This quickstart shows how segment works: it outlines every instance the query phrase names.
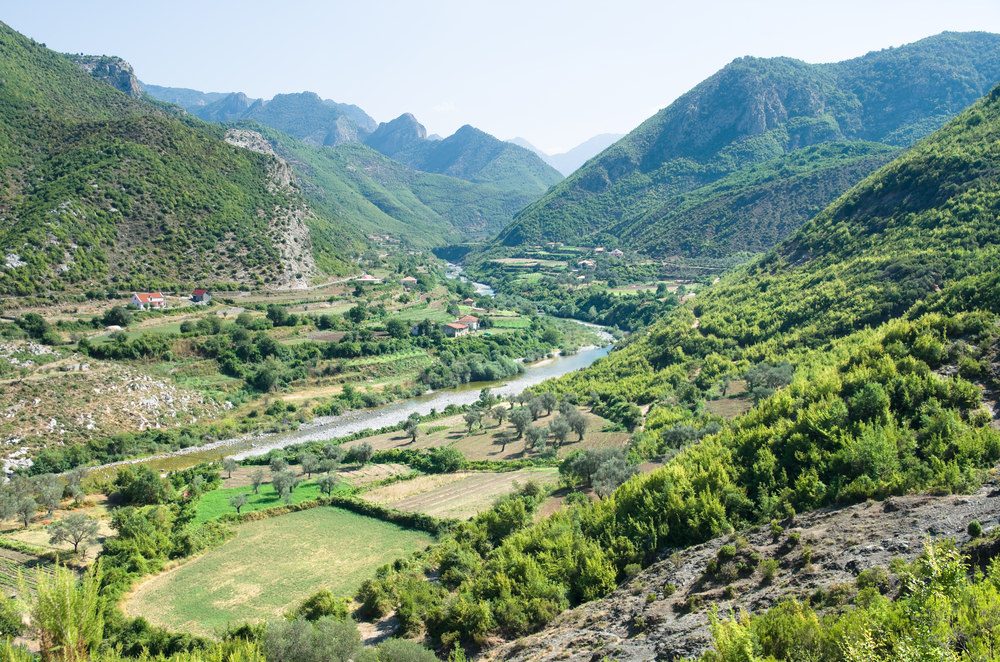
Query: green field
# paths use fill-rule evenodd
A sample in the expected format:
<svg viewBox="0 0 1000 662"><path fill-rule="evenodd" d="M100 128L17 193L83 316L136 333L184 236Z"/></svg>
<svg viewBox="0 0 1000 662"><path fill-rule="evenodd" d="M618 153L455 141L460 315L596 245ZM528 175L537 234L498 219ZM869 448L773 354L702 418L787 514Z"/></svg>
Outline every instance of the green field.
<svg viewBox="0 0 1000 662"><path fill-rule="evenodd" d="M234 538L223 545L142 583L126 599L123 606L128 614L145 617L154 624L172 629L211 636L229 623L280 618L286 610L320 589L328 589L337 595L350 596L378 566L407 555L432 542L432 536L337 508L318 507L307 510L247 523L239 527Z"/></svg>
<svg viewBox="0 0 1000 662"><path fill-rule="evenodd" d="M202 523L219 517L225 514L235 514L235 510L229 503L229 499L238 494L247 494L249 498L248 503L242 507L241 512L245 513L285 505L269 482L260 486L259 493L255 495L250 486L218 489L208 492L201 497L196 505L195 523ZM306 481L297 486L293 491L291 500L293 504L318 498L321 494L318 485L313 481ZM346 484L338 485L337 493L349 492L350 488Z"/></svg>

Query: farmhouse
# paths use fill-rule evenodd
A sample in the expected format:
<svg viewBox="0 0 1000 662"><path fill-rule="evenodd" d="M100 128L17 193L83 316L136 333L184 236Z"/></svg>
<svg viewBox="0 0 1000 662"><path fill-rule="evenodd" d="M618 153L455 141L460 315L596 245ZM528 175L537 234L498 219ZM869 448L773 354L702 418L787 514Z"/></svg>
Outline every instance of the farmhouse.
<svg viewBox="0 0 1000 662"><path fill-rule="evenodd" d="M166 307L165 298L161 292L134 292L130 301L130 305L141 310L154 309L162 309Z"/></svg>
<svg viewBox="0 0 1000 662"><path fill-rule="evenodd" d="M591 259L582 259L577 262L577 265L581 268L592 269L596 268L596 262Z"/></svg>
<svg viewBox="0 0 1000 662"><path fill-rule="evenodd" d="M442 328L445 335L449 337L456 337L466 335L469 333L469 329L467 325L456 322L444 324Z"/></svg>
<svg viewBox="0 0 1000 662"><path fill-rule="evenodd" d="M204 303L206 304L211 302L211 293L206 289L199 288L193 290L191 298L193 302L198 303Z"/></svg>
<svg viewBox="0 0 1000 662"><path fill-rule="evenodd" d="M411 276L406 276L399 281L404 288L409 289L416 286L418 282L416 278Z"/></svg>
<svg viewBox="0 0 1000 662"><path fill-rule="evenodd" d="M625 253L621 250L617 248L613 250L608 254L614 257L623 257Z"/></svg>
<svg viewBox="0 0 1000 662"><path fill-rule="evenodd" d="M602 246L598 246L593 249L593 253L597 254L601 254L605 253L605 248Z"/></svg>
<svg viewBox="0 0 1000 662"><path fill-rule="evenodd" d="M475 301L472 297L468 297L462 300L462 304L471 306L475 305Z"/></svg>
<svg viewBox="0 0 1000 662"><path fill-rule="evenodd" d="M480 321L476 316L470 315L466 315L457 319L457 323L467 326L470 331L475 331L479 329Z"/></svg>
<svg viewBox="0 0 1000 662"><path fill-rule="evenodd" d="M357 282L362 283L377 284L382 282L382 280L369 274L366 273L361 276L354 279L356 283Z"/></svg>

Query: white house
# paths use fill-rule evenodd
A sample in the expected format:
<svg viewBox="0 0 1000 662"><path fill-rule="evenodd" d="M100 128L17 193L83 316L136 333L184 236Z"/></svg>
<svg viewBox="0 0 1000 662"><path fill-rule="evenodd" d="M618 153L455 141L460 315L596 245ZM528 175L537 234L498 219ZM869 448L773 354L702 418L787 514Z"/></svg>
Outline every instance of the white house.
<svg viewBox="0 0 1000 662"><path fill-rule="evenodd" d="M161 292L134 292L132 296L130 304L134 307L141 310L154 309L162 309L166 307L166 303L165 298Z"/></svg>

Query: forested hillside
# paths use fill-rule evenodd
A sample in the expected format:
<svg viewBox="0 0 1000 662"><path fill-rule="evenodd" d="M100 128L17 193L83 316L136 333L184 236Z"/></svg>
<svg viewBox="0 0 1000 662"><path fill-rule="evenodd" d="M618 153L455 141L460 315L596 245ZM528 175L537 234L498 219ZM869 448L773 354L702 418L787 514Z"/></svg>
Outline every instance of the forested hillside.
<svg viewBox="0 0 1000 662"><path fill-rule="evenodd" d="M275 158L227 145L222 128L177 116L143 100L135 99L94 78L67 58L24 37L5 26L0 26L0 166L4 176L0 188L0 256L0 292L28 294L111 285L121 289L197 283L212 284L232 282L287 285L310 277L312 258L308 234L300 231L311 213L296 190L275 184ZM329 246L321 262L331 271L346 270L348 254L358 249L358 235L344 229ZM287 261L292 252L305 261L294 266Z"/></svg>
<svg viewBox="0 0 1000 662"><path fill-rule="evenodd" d="M304 193L314 207L330 217L350 219L352 226L367 234L388 234L404 239L416 246L430 247L447 243L492 236L510 220L517 211L533 199L532 195L409 168L360 143L349 143L323 148L308 145L273 130L260 129L276 145L280 154L291 163L302 184Z"/></svg>
<svg viewBox="0 0 1000 662"><path fill-rule="evenodd" d="M1000 437L984 395L998 386L995 364L1000 327L1000 302L995 295L1000 242L1000 176L993 165L1000 156L1000 87L935 134L863 181L767 256L729 276L593 367L541 387L565 394L586 394L594 412L635 425L636 403L651 406L630 450L635 460L662 458L664 467L632 479L598 504L581 504L517 531L493 549L481 541L455 542L415 564L393 570L369 589L381 598L389 590L409 609L416 591L423 591L417 611L434 637L482 645L495 635L514 637L538 628L567 606L598 597L667 550L700 542L756 522L777 519L828 504L854 502L917 491L960 492L974 489L1000 458ZM746 378L757 406L728 423L703 408L735 378ZM412 587L427 565L450 574L453 591Z"/></svg>
<svg viewBox="0 0 1000 662"><path fill-rule="evenodd" d="M807 220L856 182L977 99L1000 80L1000 36L984 33L946 33L902 47L884 50L839 63L814 65L787 58L739 58L690 91L599 155L520 214L498 240L505 245L567 240L627 246L654 256L674 255L720 257L739 251L762 252Z"/></svg>

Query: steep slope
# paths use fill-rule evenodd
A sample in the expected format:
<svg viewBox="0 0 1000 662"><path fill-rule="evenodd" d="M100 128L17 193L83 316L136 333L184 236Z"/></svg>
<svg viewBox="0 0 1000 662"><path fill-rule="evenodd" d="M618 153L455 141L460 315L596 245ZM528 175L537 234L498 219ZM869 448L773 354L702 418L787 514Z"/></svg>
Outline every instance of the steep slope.
<svg viewBox="0 0 1000 662"><path fill-rule="evenodd" d="M499 140L480 130L466 124L449 137L439 140L428 139L425 128L410 114L405 114L390 122L381 124L364 142L394 159L419 170L452 176L474 182L489 184L500 188L537 196L562 179L561 175L534 153L511 143Z"/></svg>
<svg viewBox="0 0 1000 662"><path fill-rule="evenodd" d="M565 152L549 155L522 138L513 138L509 142L534 152L547 163L567 177L589 160L622 138L624 134L612 134L599 134Z"/></svg>
<svg viewBox="0 0 1000 662"><path fill-rule="evenodd" d="M417 246L426 247L491 236L510 220L517 211L530 201L530 196L464 180L412 169L360 143L348 143L333 147L318 148L290 138L274 130L262 129L283 157L291 163L302 184L304 193L315 208L334 218L349 218L354 226L366 234L388 234Z"/></svg>
<svg viewBox="0 0 1000 662"><path fill-rule="evenodd" d="M913 493L974 493L1000 460L1000 426L995 399L1000 385L1000 175L1000 91L999 87L947 125L857 185L765 257L723 279L590 368L538 387L586 399L593 412L620 422L642 422L627 451L635 461L657 459L663 466L629 479L599 502L575 503L549 517L520 527L495 547L456 539L369 584L363 598L401 592L389 606L410 605L417 595L433 600L420 615L429 633L447 647L456 640L478 648L502 638L515 639L539 629L566 609L607 595L628 578L665 555L774 519L791 527L802 514L820 508ZM758 557L743 555L740 542L722 548L682 609L695 612L738 595L737 580L757 570ZM703 405L736 378L747 378L757 402L748 412L725 421ZM569 480L596 482L594 465L566 466ZM423 584L453 569L459 557L463 572L428 591ZM557 638L587 647L593 636L562 632ZM721 583L719 595L698 596L709 582ZM803 547L798 563L807 566L819 559ZM656 623L636 621L608 629L645 628ZM505 651L515 656L523 641Z"/></svg>
<svg viewBox="0 0 1000 662"><path fill-rule="evenodd" d="M813 65L786 58L742 58L734 61L635 129L524 211L498 240L507 245L583 237L585 242L621 243L653 255L722 256L739 251L761 251L814 214L847 187L889 160L892 148L904 147L941 125L1000 80L1000 36L983 33L946 33L898 48L884 50L840 63ZM811 181L831 181L826 187L812 187ZM827 149L810 148L838 142Z"/></svg>
<svg viewBox="0 0 1000 662"><path fill-rule="evenodd" d="M329 146L358 141L376 126L373 120L356 107L324 100L311 91L302 93L277 95L268 101L259 101L249 107L242 116L227 118L227 121L241 119L254 121L279 130L312 145ZM207 109L198 115L204 116Z"/></svg>
<svg viewBox="0 0 1000 662"><path fill-rule="evenodd" d="M295 189L275 184L276 159L226 144L221 129L180 118L142 100L134 99L97 80L68 59L0 25L0 167L4 176L0 183L0 293L35 294L111 283L120 288L193 283L254 282L291 286L311 275L311 247L286 245L300 235L296 229L308 212ZM352 234L345 230L336 254L328 255L327 265L346 269ZM304 257L293 266L285 259L293 253Z"/></svg>

